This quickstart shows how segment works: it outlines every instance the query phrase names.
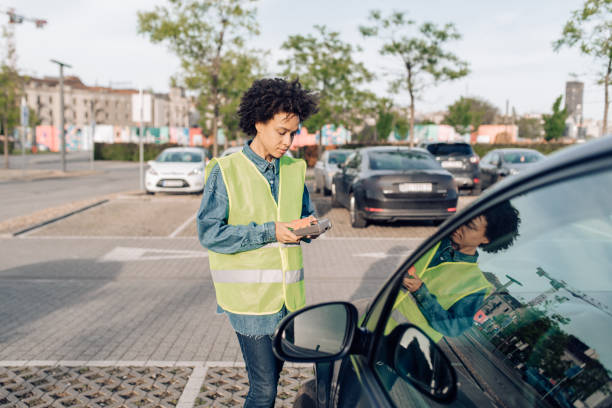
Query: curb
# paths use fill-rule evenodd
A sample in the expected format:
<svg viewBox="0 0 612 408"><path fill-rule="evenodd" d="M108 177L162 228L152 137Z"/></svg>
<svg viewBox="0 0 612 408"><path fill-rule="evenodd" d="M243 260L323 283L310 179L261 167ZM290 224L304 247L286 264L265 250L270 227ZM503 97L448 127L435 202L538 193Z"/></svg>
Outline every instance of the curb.
<svg viewBox="0 0 612 408"><path fill-rule="evenodd" d="M12 236L17 236L39 228L52 223L66 218L72 215L85 211L89 209L103 204L109 202L109 199L105 199L86 206L70 212L66 214L56 217L50 219L18 231L12 234Z"/></svg>

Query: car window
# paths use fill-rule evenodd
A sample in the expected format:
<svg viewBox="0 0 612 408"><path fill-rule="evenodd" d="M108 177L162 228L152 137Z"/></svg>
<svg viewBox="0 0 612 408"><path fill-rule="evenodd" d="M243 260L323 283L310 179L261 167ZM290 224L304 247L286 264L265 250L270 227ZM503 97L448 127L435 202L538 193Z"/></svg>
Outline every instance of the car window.
<svg viewBox="0 0 612 408"><path fill-rule="evenodd" d="M402 285L385 324L384 339L390 338L397 325L410 322L417 325L446 351L457 370L460 387L459 396L478 406L484 389L497 406L539 406L579 407L604 406L612 393L610 373L612 366L612 274L612 191L601 187L612 185L612 170L608 170L574 178L538 189L492 207L452 232L429 251L410 268L411 276L402 277ZM406 398L417 398L411 385L399 377L389 356L393 354L393 343L384 340L379 343L374 360L374 371L395 405L406 406ZM477 245L474 255L465 249Z"/></svg>
<svg viewBox="0 0 612 408"><path fill-rule="evenodd" d="M438 169L440 168L439 164L429 155L425 153L410 151L404 151L399 150L395 151L376 151L368 153L369 165L370 169L375 170L415 170Z"/></svg>
<svg viewBox="0 0 612 408"><path fill-rule="evenodd" d="M457 143L438 143L434 144L427 145L427 150L435 156L441 156L453 154L466 155L471 155L473 152L471 146L467 144Z"/></svg>
<svg viewBox="0 0 612 408"><path fill-rule="evenodd" d="M194 163L203 162L202 154L194 152L168 151L165 151L160 154L156 160L158 162L173 162Z"/></svg>
<svg viewBox="0 0 612 408"><path fill-rule="evenodd" d="M347 152L328 152L328 163L333 164L344 163L349 153Z"/></svg>
<svg viewBox="0 0 612 408"><path fill-rule="evenodd" d="M347 168L357 169L360 166L361 162L361 154L357 152L357 153L354 154L350 156L350 160L347 160L346 165Z"/></svg>
<svg viewBox="0 0 612 408"><path fill-rule="evenodd" d="M510 153L505 153L501 155L503 162L513 164L520 164L533 163L541 160L544 156L537 152L508 152Z"/></svg>

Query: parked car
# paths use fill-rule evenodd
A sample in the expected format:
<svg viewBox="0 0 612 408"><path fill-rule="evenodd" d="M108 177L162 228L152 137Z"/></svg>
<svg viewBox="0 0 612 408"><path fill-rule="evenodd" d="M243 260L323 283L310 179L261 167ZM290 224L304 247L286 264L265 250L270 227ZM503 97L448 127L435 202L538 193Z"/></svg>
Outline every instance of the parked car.
<svg viewBox="0 0 612 408"><path fill-rule="evenodd" d="M441 166L450 172L453 176L459 189L469 189L474 196L480 193L480 180L479 157L473 150L470 144L461 142L432 142L421 145L425 148L440 162Z"/></svg>
<svg viewBox="0 0 612 408"><path fill-rule="evenodd" d="M317 161L314 168L315 184L315 192L319 193L322 191L324 195L329 195L331 192L331 186L333 177L339 169L337 165L343 163L352 151L345 149L338 149L334 150L328 150L323 153L319 161Z"/></svg>
<svg viewBox="0 0 612 408"><path fill-rule="evenodd" d="M341 171L337 172L333 178L331 193L332 206L343 206L349 209L352 227L364 228L369 220L444 220L455 213L458 199L457 189L451 174L440 166L426 150L401 147L370 147L360 149L352 153L341 166Z"/></svg>
<svg viewBox="0 0 612 408"><path fill-rule="evenodd" d="M208 161L208 152L205 148L187 147L178 147L174 148L168 148L162 151L155 160L147 161L149 166L145 174L145 188L147 193L152 194L159 192L173 192L202 193L204 186L204 170L205 166Z"/></svg>
<svg viewBox="0 0 612 408"><path fill-rule="evenodd" d="M230 154L238 152L242 150L243 148L243 146L241 145L239 146L235 146L229 147L222 152L220 156L220 157L224 157ZM289 157L294 157L288 149L287 152L284 154Z"/></svg>
<svg viewBox="0 0 612 408"><path fill-rule="evenodd" d="M288 315L279 325L273 338L275 355L286 361L315 363L315 377L301 387L296 400L296 407L406 407L439 406L440 402L467 407L497 406L512 407L604 407L612 403L612 256L612 189L604 187L612 185L612 136L560 151L515 177L500 182L447 222L430 238L424 241L389 278L375 296L358 311L357 305L342 301L313 305ZM404 281L409 270L431 260L426 254L461 227L504 203L515 209L520 220L519 233L509 245L504 235L488 244L492 252L479 251L478 265L489 284L489 294L474 318L473 325L460 335L445 336L436 344L423 338L423 333L398 312L396 305L401 296L405 299ZM455 295L452 289L442 297ZM451 288L454 280L445 283Z"/></svg>
<svg viewBox="0 0 612 408"><path fill-rule="evenodd" d="M480 163L481 173L481 184L483 189L489 187L499 180L510 175L514 175L545 158L545 156L536 150L528 149L507 148L505 149L496 149L489 152L484 156Z"/></svg>

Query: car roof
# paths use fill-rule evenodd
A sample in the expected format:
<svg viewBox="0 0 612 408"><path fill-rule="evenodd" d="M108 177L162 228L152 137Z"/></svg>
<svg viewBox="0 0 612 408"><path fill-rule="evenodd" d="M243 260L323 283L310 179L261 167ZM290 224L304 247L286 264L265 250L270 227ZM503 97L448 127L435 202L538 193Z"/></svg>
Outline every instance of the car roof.
<svg viewBox="0 0 612 408"><path fill-rule="evenodd" d="M203 147L171 147L163 150L164 151L177 152L175 151L193 152L202 153L202 150L207 150Z"/></svg>
<svg viewBox="0 0 612 408"><path fill-rule="evenodd" d="M415 152L426 153L428 156L432 154L425 149L417 147L412 148L407 146L374 146L370 147L364 147L357 150L367 153L372 152L378 152L401 151L410 151Z"/></svg>
<svg viewBox="0 0 612 408"><path fill-rule="evenodd" d="M496 149L492 150L492 152L503 153L533 153L533 152L541 154L542 153L534 149L524 148L499 148L501 149Z"/></svg>

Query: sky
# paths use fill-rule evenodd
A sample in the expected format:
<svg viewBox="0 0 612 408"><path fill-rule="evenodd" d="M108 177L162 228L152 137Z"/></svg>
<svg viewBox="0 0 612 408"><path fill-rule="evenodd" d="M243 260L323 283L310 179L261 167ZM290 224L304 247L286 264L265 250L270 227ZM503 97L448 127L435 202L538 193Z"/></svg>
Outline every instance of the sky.
<svg viewBox="0 0 612 408"><path fill-rule="evenodd" d="M383 1L312 0L299 2L283 0L261 0L256 3L261 35L247 40L249 48L270 50L264 61L271 76L280 71L275 61L286 56L279 47L289 35L313 33L313 25L318 24L339 32L343 41L362 46L363 50L356 55L378 78L367 86L381 96L391 96L399 106L407 107L410 101L406 92L392 96L388 91L387 81L394 73L403 72L399 59L379 56L380 41L362 38L358 29L359 25L367 24L369 11L377 7L385 13L395 10L407 11L409 17L419 22L431 21L438 24L453 22L462 36L461 40L448 44L447 49L470 64L471 74L460 80L428 88L415 103L417 112L443 111L462 95L484 98L505 112L506 102L520 114L550 112L554 100L565 92L565 81L577 79L585 83L584 118L603 119L603 87L595 83L596 73L602 70L602 64L568 47L554 53L551 43L560 35L563 26L573 10L580 8L582 0L546 0L535 2L531 0L501 1L471 0L464 2L441 0L417 1L413 0ZM65 74L78 76L88 85L153 88L157 92L168 91L170 77L180 70L178 59L164 44L151 44L147 38L137 33L137 12L151 10L156 5L164 4L164 0L111 0L99 1L55 0L0 0L0 11L12 7L21 15L47 19L49 23L44 29L36 29L32 23L15 26L19 70L26 74L36 76L58 76L58 68L49 59L57 59L72 65ZM2 13L0 23L5 24L9 17Z"/></svg>

